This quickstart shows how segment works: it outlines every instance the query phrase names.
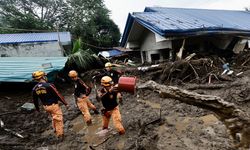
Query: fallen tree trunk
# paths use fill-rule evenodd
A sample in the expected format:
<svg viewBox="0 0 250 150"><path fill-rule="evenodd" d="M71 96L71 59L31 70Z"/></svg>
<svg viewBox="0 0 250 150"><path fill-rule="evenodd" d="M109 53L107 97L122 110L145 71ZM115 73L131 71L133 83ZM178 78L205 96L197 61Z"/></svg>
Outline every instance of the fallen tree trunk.
<svg viewBox="0 0 250 150"><path fill-rule="evenodd" d="M195 84L190 86L185 89L189 90L204 89L219 89L229 87L234 87L232 86L236 87L244 85L241 83L233 83L231 84L227 85L229 84L197 84L199 85Z"/></svg>
<svg viewBox="0 0 250 150"><path fill-rule="evenodd" d="M140 89L150 89L155 91L157 90L162 98L173 98L185 103L209 110L215 113L219 120L223 122L227 128L230 134L236 143L236 135L237 133L241 134L241 138L240 143L237 144L236 147L249 147L250 143L250 121L248 115L241 110L237 108L236 107L233 103L230 103L217 96L209 95L204 95L177 88L179 87L168 86L159 84L153 81L149 81L138 87Z"/></svg>

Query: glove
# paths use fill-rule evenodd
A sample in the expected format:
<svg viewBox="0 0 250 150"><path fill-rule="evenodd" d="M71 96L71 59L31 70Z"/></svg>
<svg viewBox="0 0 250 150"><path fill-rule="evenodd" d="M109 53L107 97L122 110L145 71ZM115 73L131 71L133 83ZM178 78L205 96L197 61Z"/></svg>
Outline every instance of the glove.
<svg viewBox="0 0 250 150"><path fill-rule="evenodd" d="M115 86L111 88L110 91L111 92L118 92L118 86Z"/></svg>

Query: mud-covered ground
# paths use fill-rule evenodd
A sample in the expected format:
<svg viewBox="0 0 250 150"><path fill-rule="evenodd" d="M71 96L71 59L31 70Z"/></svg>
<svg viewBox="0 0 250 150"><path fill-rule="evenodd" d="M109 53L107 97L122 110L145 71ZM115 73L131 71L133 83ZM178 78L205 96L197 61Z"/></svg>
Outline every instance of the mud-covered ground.
<svg viewBox="0 0 250 150"><path fill-rule="evenodd" d="M70 109L67 111L63 105L62 108L64 113L65 131L65 138L63 142L58 142L54 136L50 119L44 111L29 113L21 111L18 108L26 102L32 102L31 95L31 89L33 85L21 84L1 85L0 96L0 117L5 124L5 127L19 133L25 137L23 139L15 136L0 128L0 149L7 150L37 149L41 150L52 149L69 150L67 149L77 150L94 149L98 150L105 149L125 149L165 150L169 150L173 149L178 150L194 150L207 149L216 150L233 149L233 143L231 138L227 132L226 127L214 116L212 112L193 106L185 104L173 99L164 99L160 98L159 94L153 91L147 90L137 90L136 94L132 95L127 93L123 93L124 100L123 104L120 108L124 126L126 130L126 134L121 136L116 133L111 123L112 130L105 136L100 136L95 134L101 130L101 115L93 115L93 125L88 127L83 123L82 116L75 106L72 94L73 92L73 85L66 83L58 83L57 86L59 90L65 98L70 104ZM237 77L232 81L223 81L222 84L229 85L219 89L203 89L191 90L197 93L215 95L222 97L225 100L236 104L236 106L249 113L249 107L250 75L250 71L245 71L241 76ZM100 104L96 102L94 92L91 93L90 99L100 108ZM186 84L178 87L185 89L192 85ZM138 79L137 85L145 81ZM239 84L230 87L232 82ZM14 112L9 114L3 114L7 112Z"/></svg>

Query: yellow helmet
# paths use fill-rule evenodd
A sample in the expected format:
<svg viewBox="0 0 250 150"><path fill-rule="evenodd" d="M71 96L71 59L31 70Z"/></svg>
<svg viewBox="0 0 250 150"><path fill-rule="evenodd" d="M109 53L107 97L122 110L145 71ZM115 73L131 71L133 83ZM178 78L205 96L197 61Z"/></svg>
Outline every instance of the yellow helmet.
<svg viewBox="0 0 250 150"><path fill-rule="evenodd" d="M109 86L113 85L113 83L112 78L108 76L103 76L105 77L102 77L101 81L101 85L104 86Z"/></svg>
<svg viewBox="0 0 250 150"><path fill-rule="evenodd" d="M107 67L112 67L112 64L109 62L108 61L105 65L105 69Z"/></svg>
<svg viewBox="0 0 250 150"><path fill-rule="evenodd" d="M68 75L69 77L73 78L78 76L78 74L75 70L71 70Z"/></svg>
<svg viewBox="0 0 250 150"><path fill-rule="evenodd" d="M46 74L46 73L42 71L36 71L32 73L32 78L36 80L38 80L47 75Z"/></svg>

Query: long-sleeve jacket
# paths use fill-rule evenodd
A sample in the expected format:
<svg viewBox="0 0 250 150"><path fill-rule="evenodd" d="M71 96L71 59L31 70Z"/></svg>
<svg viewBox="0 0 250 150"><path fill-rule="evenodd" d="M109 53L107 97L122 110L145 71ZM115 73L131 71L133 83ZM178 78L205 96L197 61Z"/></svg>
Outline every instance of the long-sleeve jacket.
<svg viewBox="0 0 250 150"><path fill-rule="evenodd" d="M118 92L112 91L108 91L103 88L100 91L100 97L99 97L101 101L103 106L107 111L112 110L117 106L118 106L117 96Z"/></svg>
<svg viewBox="0 0 250 150"><path fill-rule="evenodd" d="M85 94L87 96L90 94L91 90L91 88L84 83L79 77L75 82L75 90L74 94L76 97L80 97L82 95L80 94Z"/></svg>
<svg viewBox="0 0 250 150"><path fill-rule="evenodd" d="M112 69L108 71L106 69L105 71L106 75L111 77L115 85L116 84L117 84L122 73L119 71L112 68Z"/></svg>
<svg viewBox="0 0 250 150"><path fill-rule="evenodd" d="M38 99L40 99L41 103L44 105L50 105L54 103L58 103L58 100L62 102L65 105L67 105L67 103L64 99L62 95L60 94L59 93L53 84L49 83L41 82L36 85L35 86L32 91L33 101L37 111L39 111L39 104Z"/></svg>

